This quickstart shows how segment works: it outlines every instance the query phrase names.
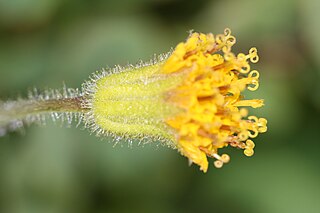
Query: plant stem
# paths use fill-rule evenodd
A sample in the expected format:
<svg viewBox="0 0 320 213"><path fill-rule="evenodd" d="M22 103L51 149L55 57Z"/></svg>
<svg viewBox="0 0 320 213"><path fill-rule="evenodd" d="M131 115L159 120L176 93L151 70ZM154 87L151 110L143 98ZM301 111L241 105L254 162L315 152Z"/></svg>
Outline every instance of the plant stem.
<svg viewBox="0 0 320 213"><path fill-rule="evenodd" d="M84 112L88 110L88 109L82 107L83 96L68 98L55 99L41 100L43 99L37 100L24 100L10 101L0 104L0 127L5 126L16 120L22 120L29 116L37 115L42 114L54 112Z"/></svg>

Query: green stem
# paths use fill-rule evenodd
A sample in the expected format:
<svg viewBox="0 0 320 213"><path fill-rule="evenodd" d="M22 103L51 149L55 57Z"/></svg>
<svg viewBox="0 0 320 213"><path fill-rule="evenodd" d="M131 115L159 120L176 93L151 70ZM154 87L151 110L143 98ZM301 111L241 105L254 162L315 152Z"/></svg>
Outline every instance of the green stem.
<svg viewBox="0 0 320 213"><path fill-rule="evenodd" d="M82 107L83 97L79 96L80 97L68 98L55 99L43 100L24 100L10 101L0 104L0 126L4 127L14 121L19 120L24 120L28 116L36 115L41 114L59 112L84 112L88 110L88 109Z"/></svg>

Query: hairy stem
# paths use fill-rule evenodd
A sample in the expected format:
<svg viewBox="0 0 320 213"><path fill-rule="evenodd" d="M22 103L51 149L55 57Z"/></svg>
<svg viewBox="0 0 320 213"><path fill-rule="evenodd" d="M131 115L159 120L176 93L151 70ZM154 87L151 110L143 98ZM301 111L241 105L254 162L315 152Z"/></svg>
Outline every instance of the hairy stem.
<svg viewBox="0 0 320 213"><path fill-rule="evenodd" d="M76 112L84 112L88 109L83 108L81 103L84 97L80 96L79 97L67 98L54 99L42 100L43 99L37 100L24 100L10 101L0 104L0 127L4 127L17 120L24 121L28 117L47 113L58 112L71 112L69 113Z"/></svg>

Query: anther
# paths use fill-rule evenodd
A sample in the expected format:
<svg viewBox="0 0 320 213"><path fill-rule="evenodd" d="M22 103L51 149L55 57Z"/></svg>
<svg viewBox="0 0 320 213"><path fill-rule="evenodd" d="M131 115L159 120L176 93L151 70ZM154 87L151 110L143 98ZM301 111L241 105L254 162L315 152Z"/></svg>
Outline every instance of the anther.
<svg viewBox="0 0 320 213"><path fill-rule="evenodd" d="M259 87L259 82L257 81L252 81L250 85L247 86L247 89L251 91L256 91Z"/></svg>
<svg viewBox="0 0 320 213"><path fill-rule="evenodd" d="M258 79L260 75L258 71L256 70L252 70L248 75L249 78L253 78Z"/></svg>
<svg viewBox="0 0 320 213"><path fill-rule="evenodd" d="M231 34L231 30L229 28L225 28L224 33L225 36L230 36Z"/></svg>
<svg viewBox="0 0 320 213"><path fill-rule="evenodd" d="M221 157L221 159L220 160L224 163L228 163L230 160L230 156L226 154L222 154Z"/></svg>
<svg viewBox="0 0 320 213"><path fill-rule="evenodd" d="M248 57L249 57L251 62L254 63L258 62L259 61L259 57L257 53L257 49L256 48L252 48L249 50L249 54Z"/></svg>
<svg viewBox="0 0 320 213"><path fill-rule="evenodd" d="M244 141L248 139L249 134L248 131L243 131L239 133L238 136L238 137L240 141Z"/></svg>
<svg viewBox="0 0 320 213"><path fill-rule="evenodd" d="M243 64L240 69L239 71L243 74L245 74L249 72L250 70L250 65L246 63L247 64Z"/></svg>
<svg viewBox="0 0 320 213"><path fill-rule="evenodd" d="M252 131L248 131L248 135L250 138L254 138L257 137L259 132L256 130L250 130Z"/></svg>
<svg viewBox="0 0 320 213"><path fill-rule="evenodd" d="M248 118L249 122L250 120L255 123L259 122L258 121L258 118L255 116L249 116Z"/></svg>
<svg viewBox="0 0 320 213"><path fill-rule="evenodd" d="M253 155L254 154L254 150L252 149L245 149L244 152L245 155L249 157Z"/></svg>
<svg viewBox="0 0 320 213"><path fill-rule="evenodd" d="M215 160L217 161L214 161L214 166L217 168L221 168L223 166L223 162L219 160Z"/></svg>
<svg viewBox="0 0 320 213"><path fill-rule="evenodd" d="M253 149L255 147L255 143L251 140L247 140L246 143L247 148L249 148Z"/></svg>

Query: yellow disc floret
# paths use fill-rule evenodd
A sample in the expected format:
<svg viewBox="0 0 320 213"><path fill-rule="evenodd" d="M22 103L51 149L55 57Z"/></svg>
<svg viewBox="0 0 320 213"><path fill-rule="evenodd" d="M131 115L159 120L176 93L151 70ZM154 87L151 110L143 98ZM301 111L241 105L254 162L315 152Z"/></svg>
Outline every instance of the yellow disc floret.
<svg viewBox="0 0 320 213"><path fill-rule="evenodd" d="M229 161L229 155L223 154L222 156L218 155L218 149L229 145L244 149L244 154L250 157L253 153L254 143L249 138L254 138L260 133L266 131L266 119L250 116L246 118L248 113L245 108L239 108L248 106L256 108L263 106L263 100L242 100L241 92L246 89L253 91L257 89L259 85L258 80L259 76L259 72L255 70L250 71L249 61L255 64L258 60L257 49L252 47L247 55L240 53L237 56L231 52L231 47L235 43L235 39L231 34L228 28L223 35L218 35L214 36L211 34L192 33L185 43L179 43L173 52L161 69L163 73L168 73L187 72L186 76L181 84L168 92L167 101L183 109L183 112L166 120L167 124L176 130L176 136L178 143L178 148L182 154L189 158L193 162L199 165L202 171L206 172L208 167L207 156L216 158L215 166L220 167Z"/></svg>

